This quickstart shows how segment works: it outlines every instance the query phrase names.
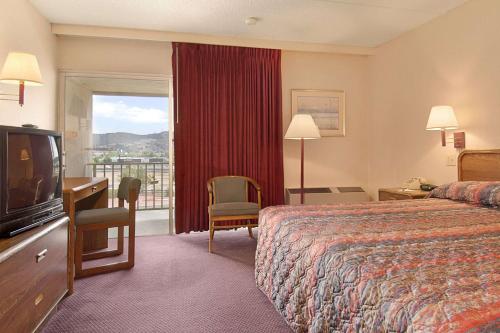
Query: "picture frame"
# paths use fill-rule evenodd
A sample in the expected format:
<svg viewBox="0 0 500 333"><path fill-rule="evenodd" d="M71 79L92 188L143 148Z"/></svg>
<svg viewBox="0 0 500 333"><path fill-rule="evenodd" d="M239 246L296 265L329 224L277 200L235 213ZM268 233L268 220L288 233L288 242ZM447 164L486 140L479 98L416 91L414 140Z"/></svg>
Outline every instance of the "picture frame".
<svg viewBox="0 0 500 333"><path fill-rule="evenodd" d="M302 90L294 89L292 92L292 116L298 113L303 113L310 114L319 128L321 137L341 137L345 136L345 91L341 90Z"/></svg>

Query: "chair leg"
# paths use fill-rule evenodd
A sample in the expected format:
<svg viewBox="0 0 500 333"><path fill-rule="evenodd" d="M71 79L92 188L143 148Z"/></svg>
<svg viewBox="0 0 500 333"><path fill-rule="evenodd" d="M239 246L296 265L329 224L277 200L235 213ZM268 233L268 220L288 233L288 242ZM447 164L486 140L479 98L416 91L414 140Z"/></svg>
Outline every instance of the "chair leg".
<svg viewBox="0 0 500 333"><path fill-rule="evenodd" d="M129 246L128 251L128 267L130 268L134 267L135 263L135 221L131 221L130 225L129 223L128 242Z"/></svg>
<svg viewBox="0 0 500 333"><path fill-rule="evenodd" d="M118 239L117 248L118 252L117 252L119 255L123 253L124 245L124 227L122 226L120 227L118 227Z"/></svg>
<svg viewBox="0 0 500 333"><path fill-rule="evenodd" d="M248 228L249 237L252 238L253 238L252 227L248 226L247 228Z"/></svg>
<svg viewBox="0 0 500 333"><path fill-rule="evenodd" d="M116 250L100 251L93 252L89 253L84 253L82 256L82 261L86 261L111 257L117 256L121 254L123 252L120 252L117 248Z"/></svg>
<svg viewBox="0 0 500 333"><path fill-rule="evenodd" d="M83 232L81 229L77 228L76 233L75 252L74 256L75 266L75 277L80 277L83 271Z"/></svg>
<svg viewBox="0 0 500 333"><path fill-rule="evenodd" d="M75 278L90 276L98 274L106 273L124 269L129 269L134 267L135 261L135 200L134 203L130 202L129 207L129 214L128 229L129 233L128 240L128 255L127 260L93 267L91 268L83 269L82 261L86 259L95 259L113 256L114 255L122 254L124 249L124 224L116 222L108 222L104 223L83 225L79 227L77 225L76 232L77 234L75 248ZM117 250L102 251L85 254L83 254L83 244L84 232L89 231L107 229L115 227L118 227Z"/></svg>
<svg viewBox="0 0 500 333"><path fill-rule="evenodd" d="M108 273L117 271L119 270L130 269L129 264L127 261L119 262L118 262L90 268L83 270L79 276L76 277L81 278L95 275L100 274Z"/></svg>
<svg viewBox="0 0 500 333"><path fill-rule="evenodd" d="M82 256L82 261L86 261L105 258L116 256L123 254L124 244L124 228L124 226L117 227L118 229L117 248L116 250L112 250L102 251L100 250L89 253L84 253Z"/></svg>
<svg viewBox="0 0 500 333"><path fill-rule="evenodd" d="M209 253L212 253L212 243L214 236L214 222L212 221L211 220L209 226L210 230L209 243Z"/></svg>
<svg viewBox="0 0 500 333"><path fill-rule="evenodd" d="M215 229L214 226L214 222L211 223L210 231L211 229L210 234L210 239L213 240L214 238Z"/></svg>

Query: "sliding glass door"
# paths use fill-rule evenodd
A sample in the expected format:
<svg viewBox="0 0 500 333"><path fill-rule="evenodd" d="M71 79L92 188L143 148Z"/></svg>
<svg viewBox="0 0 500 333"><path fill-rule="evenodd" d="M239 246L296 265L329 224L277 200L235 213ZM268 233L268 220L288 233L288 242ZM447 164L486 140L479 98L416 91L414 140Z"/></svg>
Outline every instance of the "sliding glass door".
<svg viewBox="0 0 500 333"><path fill-rule="evenodd" d="M117 206L116 194L121 178L128 176L136 177L142 180L141 194L138 201L137 234L142 235L173 233L173 176L172 107L170 78L122 76L73 73L61 73L61 108L59 125L64 137L64 160L66 177L92 177L107 178L109 183L109 207Z"/></svg>

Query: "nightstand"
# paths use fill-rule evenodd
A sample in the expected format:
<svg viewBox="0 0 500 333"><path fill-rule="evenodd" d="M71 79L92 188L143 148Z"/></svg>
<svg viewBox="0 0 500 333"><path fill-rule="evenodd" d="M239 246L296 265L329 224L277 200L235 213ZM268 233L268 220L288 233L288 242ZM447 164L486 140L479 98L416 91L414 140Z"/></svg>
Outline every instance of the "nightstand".
<svg viewBox="0 0 500 333"><path fill-rule="evenodd" d="M366 193L361 187L323 187L321 188L304 188L305 200L305 205L337 204L335 203L354 203L370 201L370 197ZM300 204L300 188L285 188L285 203L288 205L296 205Z"/></svg>
<svg viewBox="0 0 500 333"><path fill-rule="evenodd" d="M379 190L379 201L395 200L399 200L420 199L425 198L430 192L419 190L407 190L399 188L384 188Z"/></svg>

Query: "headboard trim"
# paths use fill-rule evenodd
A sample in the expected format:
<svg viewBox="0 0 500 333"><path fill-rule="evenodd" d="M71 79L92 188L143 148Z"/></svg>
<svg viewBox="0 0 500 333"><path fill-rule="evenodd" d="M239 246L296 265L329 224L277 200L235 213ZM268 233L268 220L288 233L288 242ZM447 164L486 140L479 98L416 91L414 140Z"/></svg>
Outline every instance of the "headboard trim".
<svg viewBox="0 0 500 333"><path fill-rule="evenodd" d="M494 149L492 150L464 150L458 157L458 181L500 181L500 149Z"/></svg>

